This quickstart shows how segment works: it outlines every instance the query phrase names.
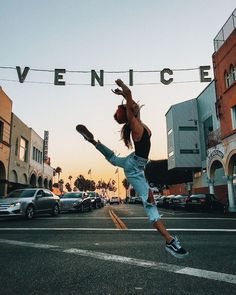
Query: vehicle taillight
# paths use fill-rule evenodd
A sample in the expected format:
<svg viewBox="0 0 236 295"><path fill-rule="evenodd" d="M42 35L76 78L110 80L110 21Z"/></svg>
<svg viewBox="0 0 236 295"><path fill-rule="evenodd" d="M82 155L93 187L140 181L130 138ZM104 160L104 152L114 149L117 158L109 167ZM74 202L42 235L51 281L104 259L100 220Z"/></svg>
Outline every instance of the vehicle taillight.
<svg viewBox="0 0 236 295"><path fill-rule="evenodd" d="M206 200L204 199L200 199L201 204L202 203L206 202Z"/></svg>

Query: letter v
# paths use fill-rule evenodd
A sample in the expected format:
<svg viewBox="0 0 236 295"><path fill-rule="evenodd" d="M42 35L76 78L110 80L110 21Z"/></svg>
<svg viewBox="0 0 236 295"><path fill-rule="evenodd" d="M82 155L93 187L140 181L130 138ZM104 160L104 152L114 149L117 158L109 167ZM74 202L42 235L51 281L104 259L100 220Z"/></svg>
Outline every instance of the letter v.
<svg viewBox="0 0 236 295"><path fill-rule="evenodd" d="M27 75L30 69L30 67L25 67L23 71L23 73L21 73L21 67L17 66L16 67L16 68L20 84L21 83L23 83L26 78Z"/></svg>

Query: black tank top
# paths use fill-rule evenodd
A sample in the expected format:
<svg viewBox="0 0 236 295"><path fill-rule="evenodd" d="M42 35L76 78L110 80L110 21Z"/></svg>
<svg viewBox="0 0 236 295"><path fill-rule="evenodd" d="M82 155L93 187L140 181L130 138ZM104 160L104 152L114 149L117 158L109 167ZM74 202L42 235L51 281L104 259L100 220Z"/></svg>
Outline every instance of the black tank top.
<svg viewBox="0 0 236 295"><path fill-rule="evenodd" d="M151 135L149 135L147 130L148 129L144 128L143 134L140 140L141 141L135 142L134 140L135 151L135 155L136 155L143 158L148 159L149 154L151 145L151 143L150 139Z"/></svg>

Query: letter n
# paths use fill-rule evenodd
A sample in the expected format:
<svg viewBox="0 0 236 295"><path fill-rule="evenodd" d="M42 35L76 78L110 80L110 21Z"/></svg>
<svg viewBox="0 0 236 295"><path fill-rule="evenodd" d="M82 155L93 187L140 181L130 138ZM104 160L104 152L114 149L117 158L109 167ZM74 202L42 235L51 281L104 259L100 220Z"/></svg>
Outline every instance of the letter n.
<svg viewBox="0 0 236 295"><path fill-rule="evenodd" d="M98 75L95 70L91 70L91 86L95 86L95 80L97 81L100 86L104 86L104 70L100 70L100 78Z"/></svg>

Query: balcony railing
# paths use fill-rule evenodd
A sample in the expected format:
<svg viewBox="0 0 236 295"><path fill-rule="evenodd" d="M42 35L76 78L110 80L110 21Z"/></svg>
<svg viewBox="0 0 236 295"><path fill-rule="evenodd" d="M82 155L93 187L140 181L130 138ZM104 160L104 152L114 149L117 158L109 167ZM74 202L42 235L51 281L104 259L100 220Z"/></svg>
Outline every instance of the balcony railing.
<svg viewBox="0 0 236 295"><path fill-rule="evenodd" d="M236 9L235 9L224 25L221 29L217 35L214 39L214 48L215 52L219 50L219 49L224 43L232 32L233 32L236 27Z"/></svg>
<svg viewBox="0 0 236 295"><path fill-rule="evenodd" d="M217 130L210 132L207 137L207 149L208 149L215 146L220 143L221 143L221 134L220 129L217 129Z"/></svg>

